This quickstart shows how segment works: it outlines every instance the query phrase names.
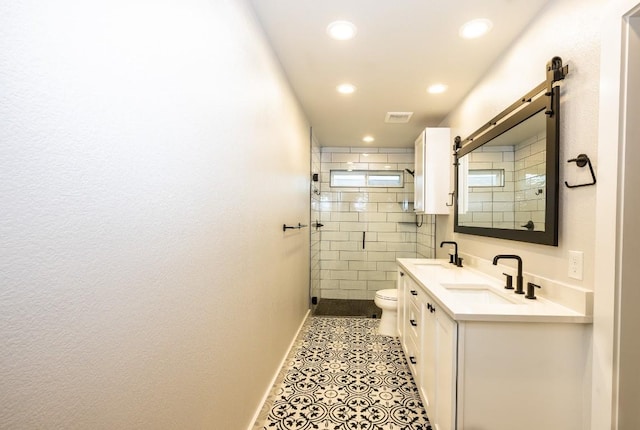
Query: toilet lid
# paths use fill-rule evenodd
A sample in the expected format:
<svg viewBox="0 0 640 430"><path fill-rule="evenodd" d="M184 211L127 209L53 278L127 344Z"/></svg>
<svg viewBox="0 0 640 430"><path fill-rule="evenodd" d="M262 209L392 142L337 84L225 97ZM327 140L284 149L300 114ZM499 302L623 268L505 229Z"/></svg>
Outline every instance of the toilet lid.
<svg viewBox="0 0 640 430"><path fill-rule="evenodd" d="M387 289L383 290L380 290L376 292L376 296L382 299L389 300L397 300L397 289Z"/></svg>

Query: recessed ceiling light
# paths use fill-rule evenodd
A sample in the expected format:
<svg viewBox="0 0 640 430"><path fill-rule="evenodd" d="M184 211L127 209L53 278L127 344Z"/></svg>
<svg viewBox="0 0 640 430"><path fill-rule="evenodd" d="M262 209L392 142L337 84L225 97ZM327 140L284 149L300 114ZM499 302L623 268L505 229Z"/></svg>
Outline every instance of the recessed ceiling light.
<svg viewBox="0 0 640 430"><path fill-rule="evenodd" d="M434 84L428 87L427 91L431 94L440 94L446 91L448 87L444 84L438 83L439 84Z"/></svg>
<svg viewBox="0 0 640 430"><path fill-rule="evenodd" d="M357 30L356 26L352 23L348 21L334 21L328 25L327 30L328 35L332 38L336 40L348 40L353 38L356 34Z"/></svg>
<svg viewBox="0 0 640 430"><path fill-rule="evenodd" d="M480 37L490 31L493 25L491 21L487 19L475 19L466 23L461 27L460 26L459 35L463 38L468 39L472 39Z"/></svg>
<svg viewBox="0 0 640 430"><path fill-rule="evenodd" d="M356 88L354 85L348 83L344 83L342 84L337 86L337 91L342 94L351 94L355 92Z"/></svg>
<svg viewBox="0 0 640 430"><path fill-rule="evenodd" d="M362 140L367 143L370 143L374 141L375 140L373 136L367 135L368 136L364 136Z"/></svg>

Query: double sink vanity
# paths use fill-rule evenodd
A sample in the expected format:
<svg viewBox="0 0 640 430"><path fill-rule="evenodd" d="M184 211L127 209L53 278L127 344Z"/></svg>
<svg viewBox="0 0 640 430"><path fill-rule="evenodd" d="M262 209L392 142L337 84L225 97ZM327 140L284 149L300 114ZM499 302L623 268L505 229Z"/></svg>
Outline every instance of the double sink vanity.
<svg viewBox="0 0 640 430"><path fill-rule="evenodd" d="M398 259L398 334L433 430L577 430L589 427L591 399L591 332L593 291L524 272L522 259L518 255L500 254L488 260L469 255L459 258L456 241L442 241L455 247L450 261L434 259ZM545 67L545 80L465 139L454 138L454 189L451 202L442 212L416 204L417 213L448 214L453 203L453 232L459 235L472 235L531 243L535 246L559 246L559 160L560 148L561 84L569 70L560 57L553 57ZM427 172L434 165L446 165L445 160L423 160L420 143L435 135L433 131L416 142L416 172ZM437 180L419 186L416 173L415 202L436 196ZM569 189L592 184L566 185ZM560 252L554 251L548 254L560 258Z"/></svg>
<svg viewBox="0 0 640 430"><path fill-rule="evenodd" d="M586 419L584 406L590 392L588 355L592 299L592 292L546 280L534 279L542 288L536 289L537 296L512 293L502 273L511 270L476 258L472 267L459 267L441 259L398 259L398 330L403 349L434 430L476 430L581 429Z"/></svg>

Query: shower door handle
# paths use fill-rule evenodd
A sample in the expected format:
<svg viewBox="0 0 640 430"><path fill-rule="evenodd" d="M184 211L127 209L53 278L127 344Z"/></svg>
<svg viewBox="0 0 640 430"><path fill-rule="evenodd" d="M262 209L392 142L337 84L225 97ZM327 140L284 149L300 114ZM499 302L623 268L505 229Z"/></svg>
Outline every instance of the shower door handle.
<svg viewBox="0 0 640 430"><path fill-rule="evenodd" d="M362 242L362 248L364 251L365 247L365 241L366 233L367 232L363 231Z"/></svg>

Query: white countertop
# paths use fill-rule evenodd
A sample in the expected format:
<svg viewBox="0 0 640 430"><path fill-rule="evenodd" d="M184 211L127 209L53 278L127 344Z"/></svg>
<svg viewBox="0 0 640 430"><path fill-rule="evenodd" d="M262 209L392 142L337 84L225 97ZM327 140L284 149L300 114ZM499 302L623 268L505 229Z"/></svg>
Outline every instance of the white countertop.
<svg viewBox="0 0 640 430"><path fill-rule="evenodd" d="M504 281L493 278L472 268L458 268L441 259L397 259L398 264L408 274L456 321L489 321L576 323L592 323L592 316L580 313L539 296L539 289L535 291L537 299L532 300L504 288ZM515 288L516 280L514 276L513 283ZM523 287L526 293L526 281Z"/></svg>

